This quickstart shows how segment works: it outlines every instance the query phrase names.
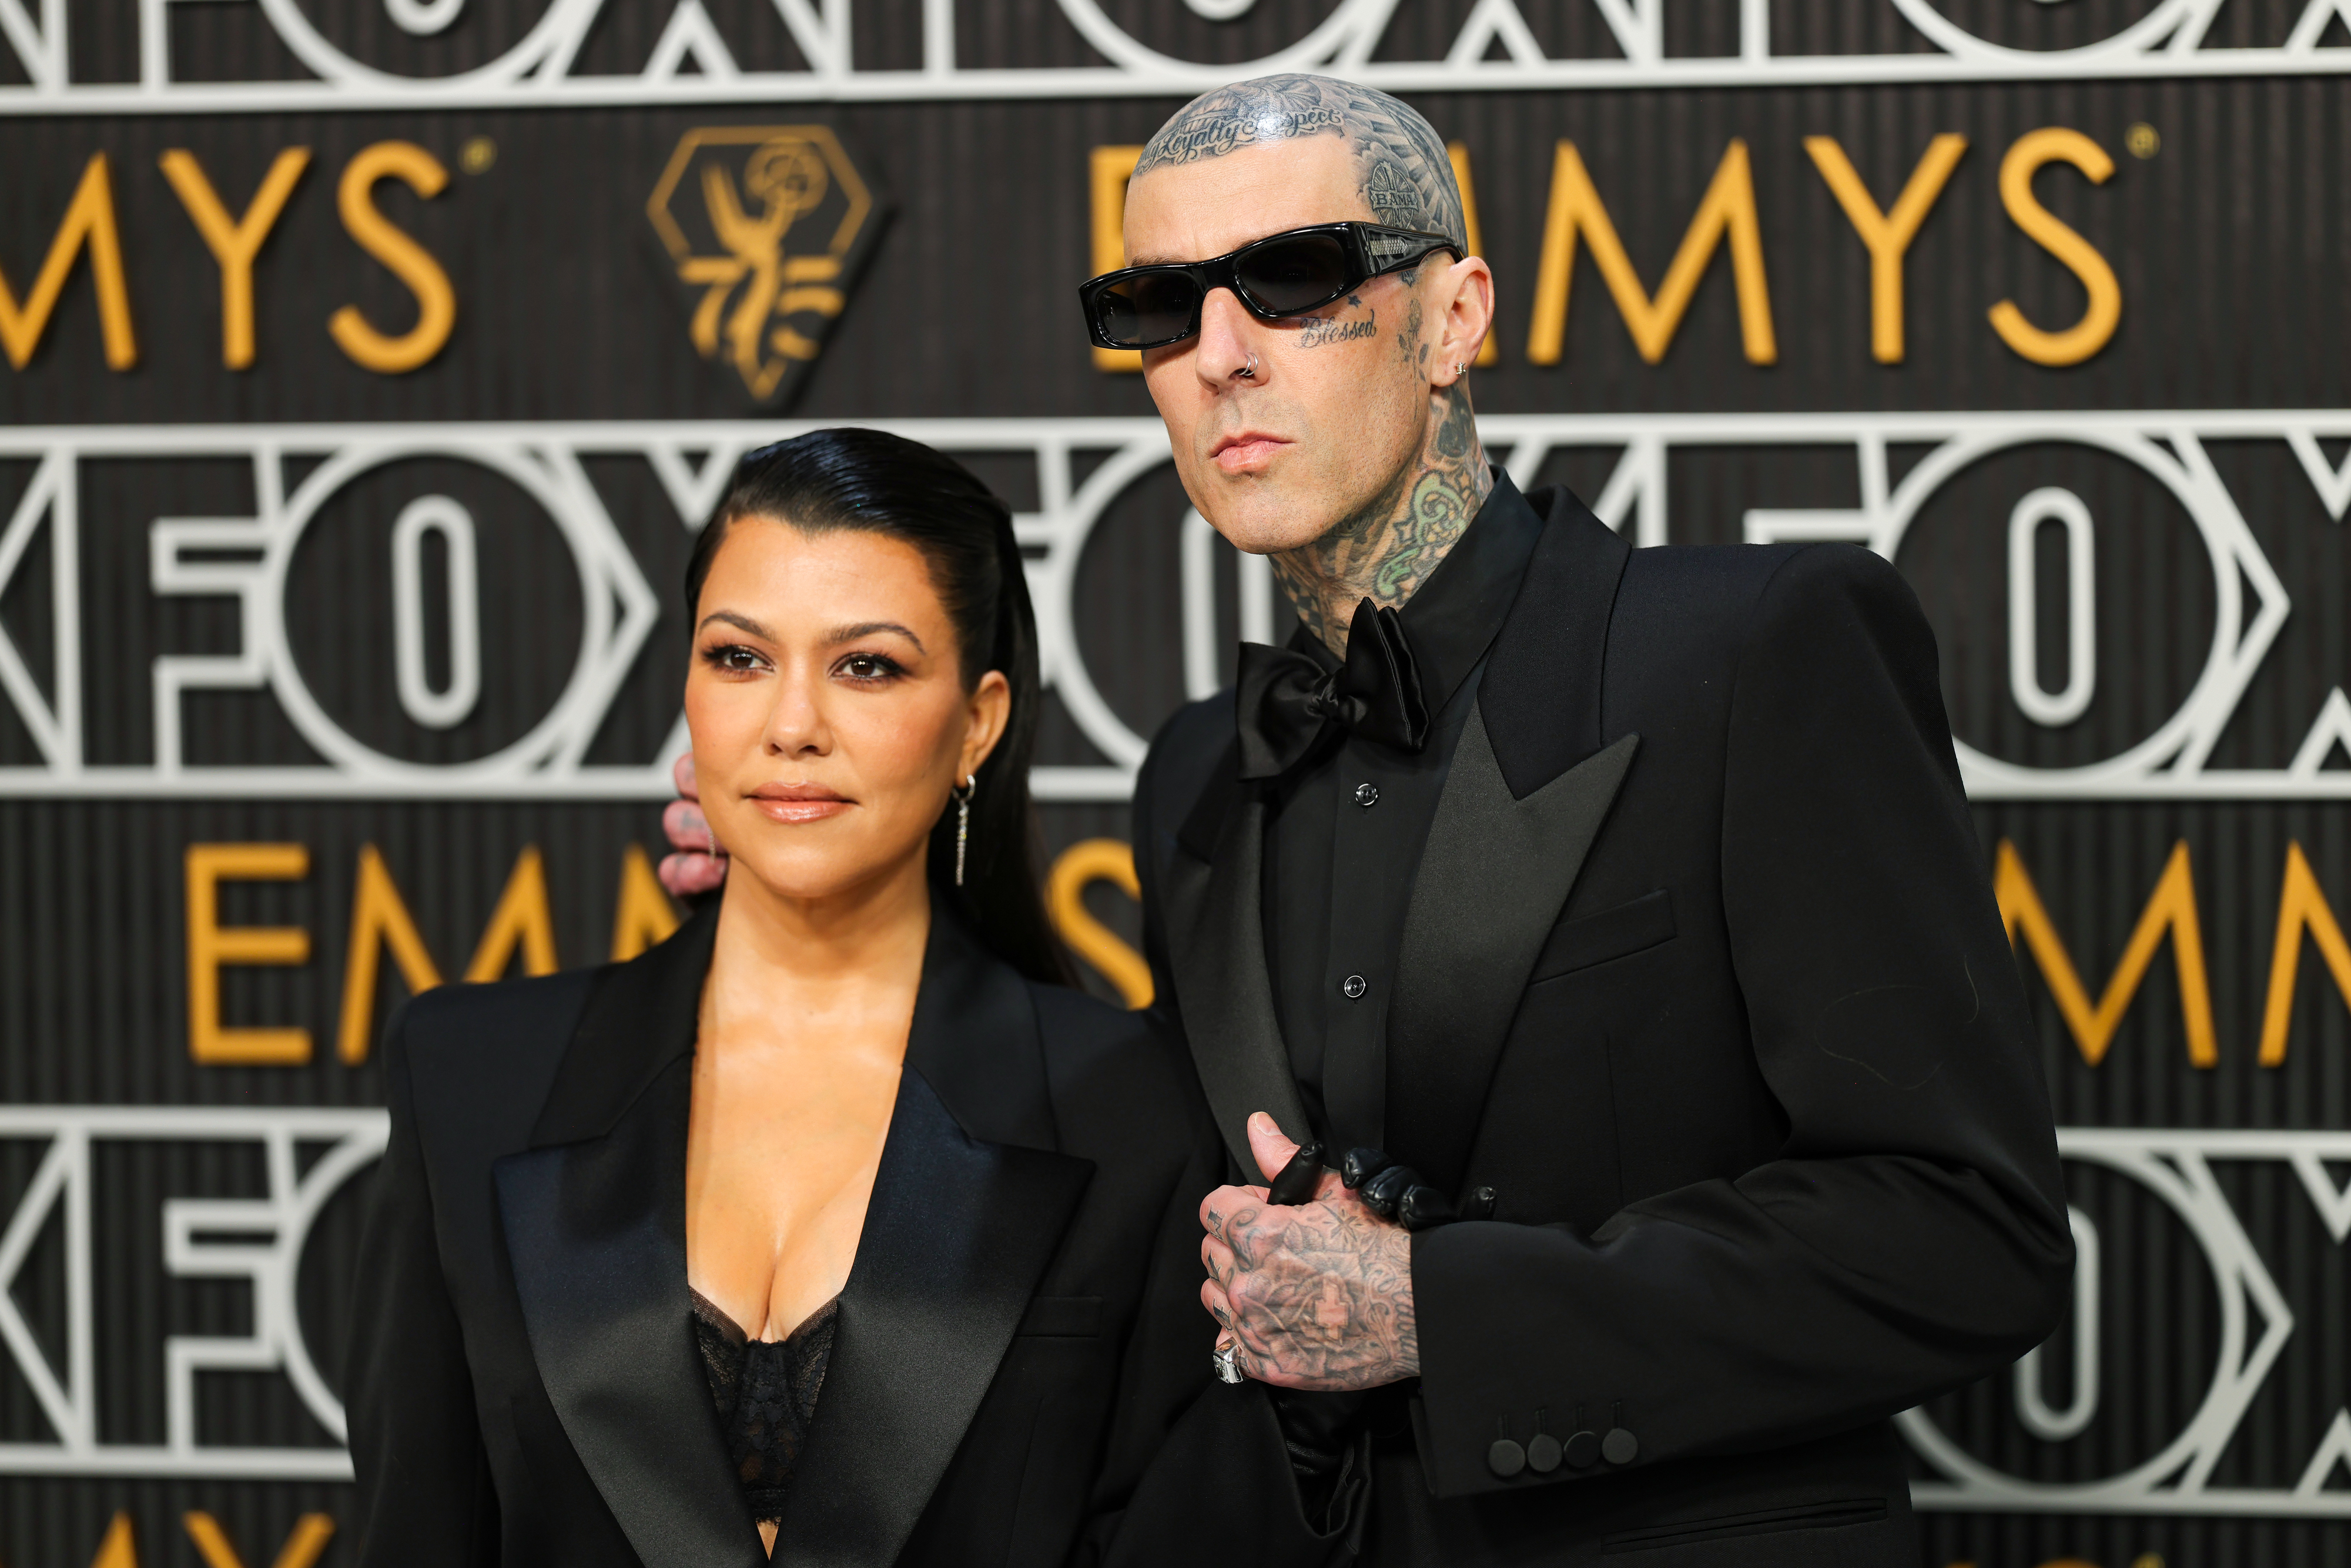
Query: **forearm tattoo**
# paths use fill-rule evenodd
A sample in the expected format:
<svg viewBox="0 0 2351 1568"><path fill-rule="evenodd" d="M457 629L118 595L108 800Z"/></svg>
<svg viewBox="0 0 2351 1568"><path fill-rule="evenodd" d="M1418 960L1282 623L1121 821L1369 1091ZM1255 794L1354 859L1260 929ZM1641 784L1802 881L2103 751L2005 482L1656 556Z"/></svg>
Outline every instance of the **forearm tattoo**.
<svg viewBox="0 0 2351 1568"><path fill-rule="evenodd" d="M1227 1212L1211 1207L1207 1228L1229 1249L1230 1262L1217 1278L1229 1309L1216 1312L1222 1325L1233 1333L1243 1368L1253 1377L1285 1386L1361 1390L1417 1375L1419 1365L1407 1231L1381 1220L1350 1197L1281 1209L1247 1202Z"/></svg>

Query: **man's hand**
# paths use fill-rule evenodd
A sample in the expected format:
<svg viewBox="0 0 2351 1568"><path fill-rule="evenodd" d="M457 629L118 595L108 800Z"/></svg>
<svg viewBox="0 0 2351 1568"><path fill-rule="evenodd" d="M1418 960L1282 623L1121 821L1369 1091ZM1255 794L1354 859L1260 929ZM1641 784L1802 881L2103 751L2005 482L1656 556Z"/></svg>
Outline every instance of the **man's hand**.
<svg viewBox="0 0 2351 1568"><path fill-rule="evenodd" d="M692 754L679 756L673 767L673 777L680 798L665 808L663 820L664 831L675 852L663 858L658 869L659 880L672 894L682 897L709 892L724 884L728 861L698 806L698 792Z"/></svg>
<svg viewBox="0 0 2351 1568"><path fill-rule="evenodd" d="M1419 1370L1408 1232L1370 1210L1328 1171L1311 1200L1296 1207L1272 1206L1263 1187L1226 1186L1210 1194L1202 1206L1203 1260L1210 1278L1202 1287L1202 1302L1225 1330L1218 1343L1238 1343L1239 1364L1249 1375L1280 1386L1321 1391L1370 1388L1416 1376ZM1268 1178L1281 1170L1297 1149L1261 1112L1249 1119L1252 1154Z"/></svg>

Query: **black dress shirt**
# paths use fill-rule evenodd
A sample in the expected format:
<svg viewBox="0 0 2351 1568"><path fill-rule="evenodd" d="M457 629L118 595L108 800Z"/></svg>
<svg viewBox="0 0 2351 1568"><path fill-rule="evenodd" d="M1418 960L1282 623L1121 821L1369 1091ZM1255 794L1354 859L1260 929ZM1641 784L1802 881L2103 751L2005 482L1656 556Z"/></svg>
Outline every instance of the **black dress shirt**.
<svg viewBox="0 0 2351 1568"><path fill-rule="evenodd" d="M1263 908L1269 969L1278 1018L1313 1130L1332 1152L1383 1144L1385 1071L1384 1021L1410 888L1458 739L1474 700L1484 659L1517 593L1543 524L1508 479L1499 476L1487 502L1438 568L1399 612L1432 717L1427 745L1416 755L1350 735L1334 751L1281 780L1268 820ZM1332 669L1338 660L1301 625L1289 643Z"/></svg>

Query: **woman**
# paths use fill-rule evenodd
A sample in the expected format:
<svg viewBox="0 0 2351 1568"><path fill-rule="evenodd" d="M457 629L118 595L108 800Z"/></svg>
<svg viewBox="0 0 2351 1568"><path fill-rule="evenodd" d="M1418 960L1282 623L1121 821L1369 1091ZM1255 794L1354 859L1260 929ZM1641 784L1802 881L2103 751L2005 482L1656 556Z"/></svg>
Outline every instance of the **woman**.
<svg viewBox="0 0 2351 1568"><path fill-rule="evenodd" d="M371 1276L353 1349L351 1445L360 1484L360 1561L373 1568L474 1564L704 1568L758 1563L1056 1563L1102 1547L1146 1460L1203 1385L1215 1327L1198 1309L1196 1207L1222 1161L1188 1064L1141 1019L1069 990L1033 875L1027 781L1040 696L1034 626L1008 513L965 469L923 446L872 431L820 431L750 454L692 557L685 591L695 635L684 698L704 811L733 865L721 899L640 959L587 973L428 993L393 1020L385 1055L393 1128L367 1247Z"/></svg>

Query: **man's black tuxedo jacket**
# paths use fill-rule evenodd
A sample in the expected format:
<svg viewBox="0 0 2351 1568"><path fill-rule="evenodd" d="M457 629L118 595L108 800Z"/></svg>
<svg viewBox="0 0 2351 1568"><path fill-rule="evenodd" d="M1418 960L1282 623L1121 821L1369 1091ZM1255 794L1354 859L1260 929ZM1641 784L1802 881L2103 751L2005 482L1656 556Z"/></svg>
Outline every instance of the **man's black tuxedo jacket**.
<svg viewBox="0 0 2351 1568"><path fill-rule="evenodd" d="M1562 1563L1604 1552L1657 1564L1914 1564L1903 1463L1888 1416L2010 1362L2053 1329L2072 1253L2049 1107L2029 1040L2022 989L1961 795L1928 627L1894 569L1852 546L1630 549L1565 492L1541 492L1544 532L1488 662L1414 883L1385 1039L1385 1147L1453 1193L1493 1186L1495 1218L1417 1235L1413 1263L1422 1367L1408 1439L1377 1470L1364 1553L1378 1563ZM1259 923L1263 804L1238 781L1230 694L1186 707L1158 737L1137 786L1136 832L1149 951L1161 995L1179 1014L1229 1148L1256 1108L1300 1133L1298 1102L1272 1013ZM1280 1459L1262 1399L1213 1399L1193 1412L1194 1486L1260 1492ZM1629 1462L1496 1474L1491 1445L1622 1427L1638 1445ZM1295 1511L1264 1537L1267 1561L1311 1556Z"/></svg>
<svg viewBox="0 0 2351 1568"><path fill-rule="evenodd" d="M360 1484L359 1561L368 1568L747 1568L764 1554L724 1445L692 1331L683 1231L690 1061L715 911L705 911L667 943L628 964L542 979L427 992L394 1020L387 1048L393 1129L366 1244L352 1366L351 1440ZM1092 1560L1180 1409L1205 1387L1215 1327L1199 1306L1196 1207L1223 1158L1182 1051L1142 1018L1023 977L986 953L942 911L935 922L900 1090L810 1437L794 1480L773 1561L812 1565L1046 1563Z"/></svg>

